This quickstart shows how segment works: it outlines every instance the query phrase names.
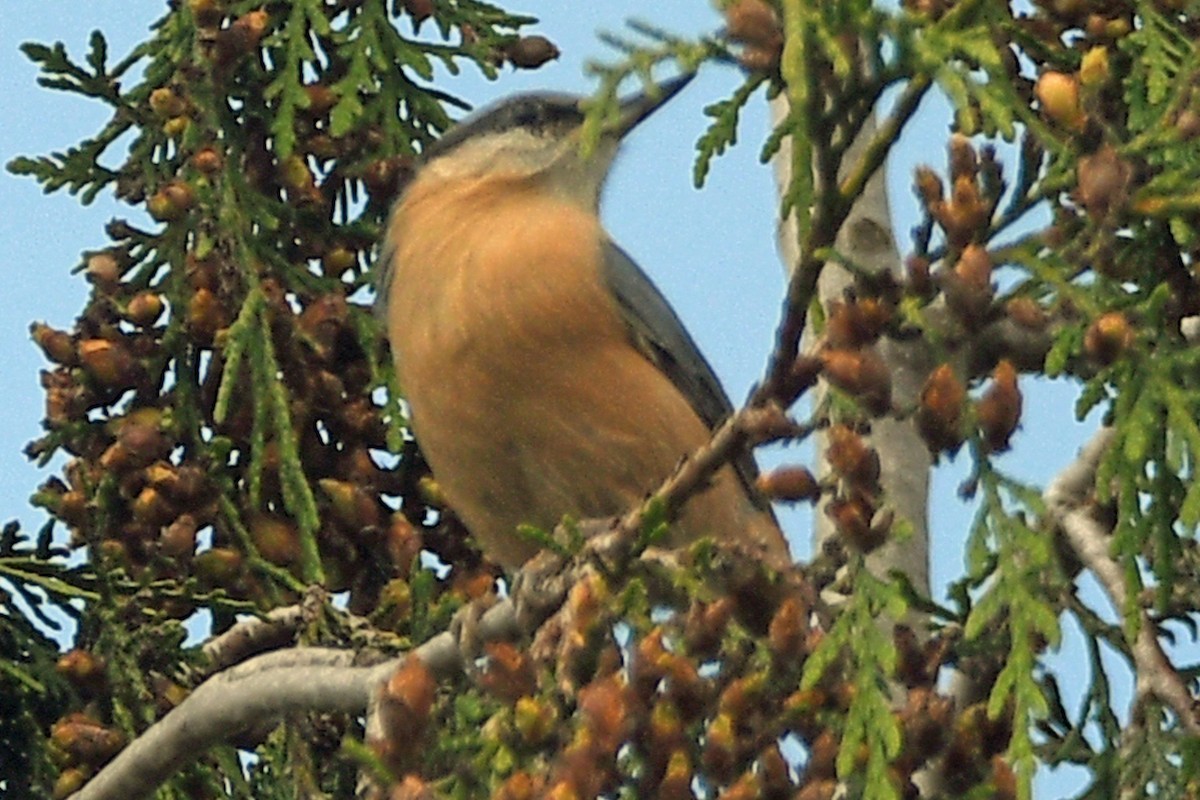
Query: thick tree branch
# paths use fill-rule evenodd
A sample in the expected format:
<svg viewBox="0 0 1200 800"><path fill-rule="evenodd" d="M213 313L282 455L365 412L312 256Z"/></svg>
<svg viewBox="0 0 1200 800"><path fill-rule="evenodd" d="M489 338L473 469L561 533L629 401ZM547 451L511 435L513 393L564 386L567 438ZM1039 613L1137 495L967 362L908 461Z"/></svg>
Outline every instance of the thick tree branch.
<svg viewBox="0 0 1200 800"><path fill-rule="evenodd" d="M1111 534L1090 512L1090 495L1099 463L1114 437L1113 429L1105 427L1084 447L1079 456L1047 488L1044 495L1050 514L1083 564L1095 574L1119 614L1128 607L1129 597L1122 568L1109 554ZM1139 610L1138 632L1131 649L1136 671L1136 690L1139 697L1155 696L1174 711L1183 727L1194 736L1200 734L1200 722L1195 699L1161 647L1157 637L1155 624L1144 611Z"/></svg>
<svg viewBox="0 0 1200 800"><path fill-rule="evenodd" d="M207 749L256 724L296 710L355 713L365 707L373 673L370 668L352 668L353 652L336 650L301 648L261 655L214 676L195 690L186 700L128 745L72 798L76 800L113 800L145 797L183 765Z"/></svg>
<svg viewBox="0 0 1200 800"><path fill-rule="evenodd" d="M211 671L219 671L258 653L284 646L291 642L304 617L304 609L300 604L274 609L264 616L251 618L237 623L225 632L212 638L202 646L202 651L209 663Z"/></svg>
<svg viewBox="0 0 1200 800"><path fill-rule="evenodd" d="M410 656L395 658L370 666L357 666L354 651L325 648L294 648L257 656L208 679L183 702L133 741L76 794L70 800L128 800L147 796L179 768L216 744L227 742L240 731L294 712L363 713L376 689ZM463 656L452 634L443 631L412 652L435 676L446 677L462 670ZM504 600L484 614L475 633L485 641L513 638L520 633L512 600Z"/></svg>

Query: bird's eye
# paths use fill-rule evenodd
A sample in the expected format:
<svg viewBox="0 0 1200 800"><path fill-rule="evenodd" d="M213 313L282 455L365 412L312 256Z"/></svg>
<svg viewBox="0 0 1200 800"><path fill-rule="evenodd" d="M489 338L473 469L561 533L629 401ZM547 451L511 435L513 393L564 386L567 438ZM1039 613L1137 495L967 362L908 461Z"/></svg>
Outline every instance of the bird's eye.
<svg viewBox="0 0 1200 800"><path fill-rule="evenodd" d="M527 106L518 110L515 121L519 127L540 127L543 122L542 115L540 109L535 106Z"/></svg>

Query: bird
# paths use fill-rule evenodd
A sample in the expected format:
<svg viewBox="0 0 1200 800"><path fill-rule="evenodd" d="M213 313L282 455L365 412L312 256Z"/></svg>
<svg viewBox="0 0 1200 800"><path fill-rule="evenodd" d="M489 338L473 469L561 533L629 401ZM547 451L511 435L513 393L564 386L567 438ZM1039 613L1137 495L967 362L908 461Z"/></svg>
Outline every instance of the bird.
<svg viewBox="0 0 1200 800"><path fill-rule="evenodd" d="M377 260L377 300L414 436L444 496L485 556L507 570L517 569L539 550L539 543L518 531L525 524L549 532L567 516L585 521L623 514L651 494L733 409L714 372L663 295L629 255L612 241L599 219L601 192L622 139L690 82L686 73L621 101L589 153L583 150L584 98L565 93L518 94L468 116L424 149L413 174L392 206ZM748 450L684 505L660 547L678 548L704 537L742 550L779 570L791 563L786 541L768 503L755 489L756 465Z"/></svg>

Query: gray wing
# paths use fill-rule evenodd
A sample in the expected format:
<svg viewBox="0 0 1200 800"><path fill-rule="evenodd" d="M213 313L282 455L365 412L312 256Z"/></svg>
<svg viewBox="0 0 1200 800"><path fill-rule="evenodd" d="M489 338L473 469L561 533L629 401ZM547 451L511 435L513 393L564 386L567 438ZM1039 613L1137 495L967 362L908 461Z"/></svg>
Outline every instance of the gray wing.
<svg viewBox="0 0 1200 800"><path fill-rule="evenodd" d="M605 279L617 303L635 345L677 388L708 427L713 429L734 412L733 408L717 377L669 304L649 278L626 253L610 240L605 245ZM752 455L747 449L734 463L739 478L756 504L763 505L753 483L758 471Z"/></svg>

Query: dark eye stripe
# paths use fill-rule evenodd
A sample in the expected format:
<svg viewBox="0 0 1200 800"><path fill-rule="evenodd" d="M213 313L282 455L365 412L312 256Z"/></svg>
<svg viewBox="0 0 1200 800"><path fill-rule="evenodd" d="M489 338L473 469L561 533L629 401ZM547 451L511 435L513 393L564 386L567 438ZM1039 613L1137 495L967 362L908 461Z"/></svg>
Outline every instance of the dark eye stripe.
<svg viewBox="0 0 1200 800"><path fill-rule="evenodd" d="M467 140L491 133L498 133L515 128L529 128L535 131L558 125L574 125L582 121L583 115L579 108L580 98L572 95L558 94L538 94L534 95L520 95L510 98L471 114L452 128L438 140L427 147L422 157L426 161L445 155Z"/></svg>

